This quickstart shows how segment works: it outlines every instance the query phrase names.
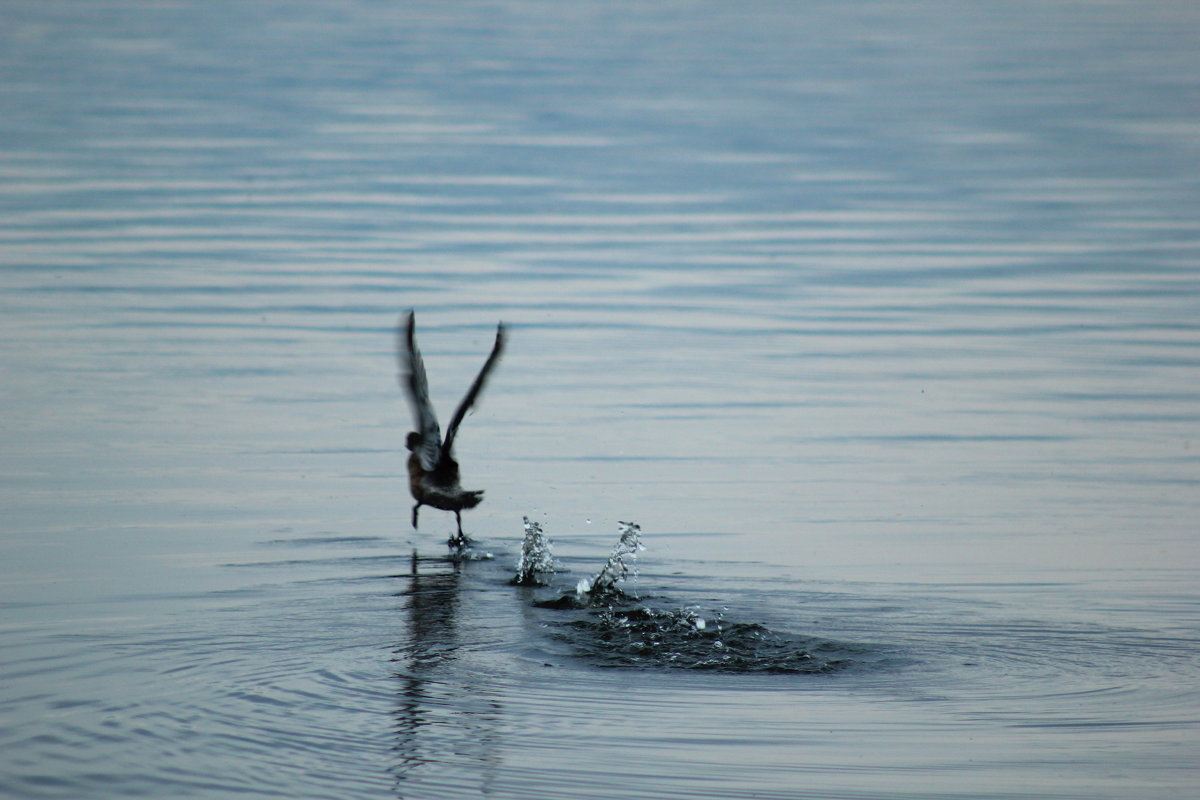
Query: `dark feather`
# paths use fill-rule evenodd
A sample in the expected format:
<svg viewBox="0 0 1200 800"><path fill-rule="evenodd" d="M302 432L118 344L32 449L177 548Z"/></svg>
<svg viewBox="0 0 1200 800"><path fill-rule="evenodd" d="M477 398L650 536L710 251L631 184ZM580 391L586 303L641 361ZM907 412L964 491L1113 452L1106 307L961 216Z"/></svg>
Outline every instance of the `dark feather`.
<svg viewBox="0 0 1200 800"><path fill-rule="evenodd" d="M503 352L506 340L506 330L503 323L498 324L493 348L488 358L458 407L448 427L444 444L442 448L442 458L452 459L452 445L458 429L467 412L471 409L485 385L491 372L498 362Z"/></svg>
<svg viewBox="0 0 1200 800"><path fill-rule="evenodd" d="M441 459L443 449L439 425L429 394L428 382L422 358L415 341L415 312L410 312L406 324L398 328L397 339L397 351L400 362L400 384L408 396L413 409L416 430L420 438L419 446L415 451L420 459L422 467L427 471L433 471Z"/></svg>

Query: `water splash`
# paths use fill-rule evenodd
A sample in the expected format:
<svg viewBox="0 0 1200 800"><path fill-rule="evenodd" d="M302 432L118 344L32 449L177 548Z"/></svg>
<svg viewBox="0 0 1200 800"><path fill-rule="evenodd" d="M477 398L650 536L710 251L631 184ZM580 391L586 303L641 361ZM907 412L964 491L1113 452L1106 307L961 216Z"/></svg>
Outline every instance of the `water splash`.
<svg viewBox="0 0 1200 800"><path fill-rule="evenodd" d="M641 530L638 524L630 522L619 522L621 533L620 538L605 564L594 577L581 579L576 586L577 599L594 601L614 595L625 596L617 586L631 577L635 583L637 578L636 561L638 553L646 548L641 541Z"/></svg>
<svg viewBox="0 0 1200 800"><path fill-rule="evenodd" d="M859 662L859 652L852 646L815 638L778 633L760 624L727 621L724 610L705 615L695 606L666 611L645 606L639 598L622 590L622 584L637 579L637 556L644 548L639 524L620 521L620 538L604 565L594 576L580 580L573 591L532 603L535 607L565 612L570 619L549 623L556 637L569 642L579 655L603 667L702 670L732 673L820 674L843 670ZM549 558L548 544L539 525L526 519L526 542L513 583L521 584L523 574L537 585L537 571L529 568L542 554Z"/></svg>
<svg viewBox="0 0 1200 800"><path fill-rule="evenodd" d="M516 566L516 573L512 581L514 585L531 586L539 586L546 585L543 576L551 575L557 571L558 565L552 554L552 541L543 533L540 523L531 521L527 516L523 518L524 528L524 537L521 553Z"/></svg>
<svg viewBox="0 0 1200 800"><path fill-rule="evenodd" d="M494 554L488 550L477 549L477 543L475 539L466 538L465 542L457 545L451 545L446 559L452 562L490 561L495 558Z"/></svg>

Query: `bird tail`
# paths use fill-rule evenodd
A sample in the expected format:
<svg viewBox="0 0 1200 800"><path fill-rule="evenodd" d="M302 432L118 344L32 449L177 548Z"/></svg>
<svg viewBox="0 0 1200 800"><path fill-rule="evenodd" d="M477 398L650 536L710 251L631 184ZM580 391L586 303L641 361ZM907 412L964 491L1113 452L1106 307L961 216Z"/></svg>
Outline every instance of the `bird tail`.
<svg viewBox="0 0 1200 800"><path fill-rule="evenodd" d="M466 491L463 495L463 508L474 508L483 500L484 490L478 490L476 491Z"/></svg>

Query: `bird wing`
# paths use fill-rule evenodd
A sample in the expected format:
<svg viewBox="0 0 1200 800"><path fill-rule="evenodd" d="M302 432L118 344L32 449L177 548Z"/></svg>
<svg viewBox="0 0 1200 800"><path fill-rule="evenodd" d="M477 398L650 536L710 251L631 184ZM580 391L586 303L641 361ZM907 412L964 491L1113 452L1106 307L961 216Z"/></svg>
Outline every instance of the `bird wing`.
<svg viewBox="0 0 1200 800"><path fill-rule="evenodd" d="M440 461L443 448L439 426L433 406L430 400L427 377L423 362L415 340L415 312L410 311L406 323L399 326L397 332L397 349L400 371L399 381L408 396L414 415L417 431L420 437L420 446L414 451L418 454L422 467L427 471L432 471Z"/></svg>
<svg viewBox="0 0 1200 800"><path fill-rule="evenodd" d="M466 414L474 404L485 385L491 372L499 361L505 346L507 335L505 325L501 322L497 327L497 332L492 351L466 394L457 409L449 425L444 445L442 451L446 457L450 457L452 445L459 426Z"/></svg>

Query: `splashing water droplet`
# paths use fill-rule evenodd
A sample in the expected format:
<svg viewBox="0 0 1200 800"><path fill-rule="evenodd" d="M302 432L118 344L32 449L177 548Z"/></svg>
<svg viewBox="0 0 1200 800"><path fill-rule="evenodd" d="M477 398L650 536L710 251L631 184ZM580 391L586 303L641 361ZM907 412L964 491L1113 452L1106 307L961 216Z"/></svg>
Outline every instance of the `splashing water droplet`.
<svg viewBox="0 0 1200 800"><path fill-rule="evenodd" d="M616 585L628 579L637 580L636 563L637 554L645 548L641 541L640 526L631 522L620 522L621 536L605 564L591 580L581 580L577 586L576 593L581 597L587 595L593 600L610 593L621 593ZM580 588L586 583L586 588Z"/></svg>
<svg viewBox="0 0 1200 800"><path fill-rule="evenodd" d="M519 585L542 585L541 575L554 574L558 565L553 557L551 540L545 536L539 523L531 521L527 516L523 518L525 535L520 556L516 565L516 573L513 582Z"/></svg>

